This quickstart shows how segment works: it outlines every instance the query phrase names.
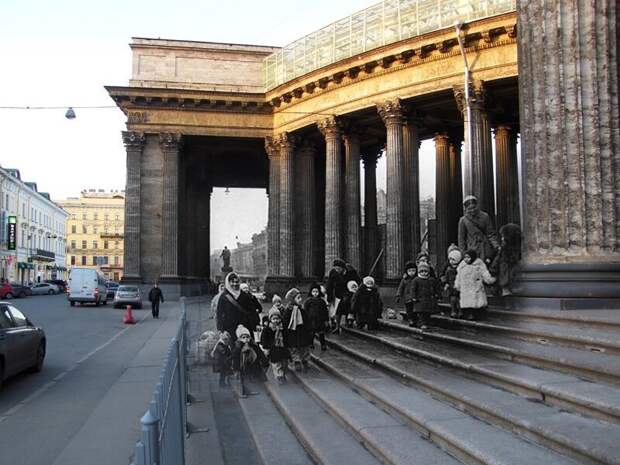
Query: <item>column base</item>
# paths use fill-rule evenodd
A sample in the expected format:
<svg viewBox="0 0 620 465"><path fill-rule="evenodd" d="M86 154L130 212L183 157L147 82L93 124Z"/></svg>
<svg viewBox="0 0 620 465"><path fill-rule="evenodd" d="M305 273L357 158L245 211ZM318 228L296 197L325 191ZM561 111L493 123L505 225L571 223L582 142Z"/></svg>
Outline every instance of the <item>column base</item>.
<svg viewBox="0 0 620 465"><path fill-rule="evenodd" d="M159 279L158 284L164 295L164 299L168 301L178 301L181 296L195 296L204 294L205 292L208 279L191 278L181 277L163 276ZM148 294L149 287L146 291Z"/></svg>
<svg viewBox="0 0 620 465"><path fill-rule="evenodd" d="M620 262L616 263L573 263L551 264L527 264L519 266L513 286L513 295L503 299L507 307L516 309L521 308L535 308L561 310L594 309L620 309Z"/></svg>
<svg viewBox="0 0 620 465"><path fill-rule="evenodd" d="M141 276L129 275L124 275L120 280L121 285L122 284L129 284L138 285L143 283L142 277Z"/></svg>

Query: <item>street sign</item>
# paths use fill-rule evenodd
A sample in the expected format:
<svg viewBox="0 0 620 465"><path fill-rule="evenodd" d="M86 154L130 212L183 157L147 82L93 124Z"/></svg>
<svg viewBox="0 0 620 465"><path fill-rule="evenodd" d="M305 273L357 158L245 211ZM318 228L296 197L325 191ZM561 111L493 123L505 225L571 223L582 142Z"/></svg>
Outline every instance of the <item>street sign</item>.
<svg viewBox="0 0 620 465"><path fill-rule="evenodd" d="M16 250L16 246L17 216L8 216L8 234L7 236L8 250Z"/></svg>

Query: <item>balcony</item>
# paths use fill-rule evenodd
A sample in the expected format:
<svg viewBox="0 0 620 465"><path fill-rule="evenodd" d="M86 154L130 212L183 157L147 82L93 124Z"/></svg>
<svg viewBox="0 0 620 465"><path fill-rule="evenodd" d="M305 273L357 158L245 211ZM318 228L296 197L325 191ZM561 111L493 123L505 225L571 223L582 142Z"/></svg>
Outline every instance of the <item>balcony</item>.
<svg viewBox="0 0 620 465"><path fill-rule="evenodd" d="M55 260L55 254L54 252L38 249L31 249L30 254L29 261L44 261L51 262Z"/></svg>

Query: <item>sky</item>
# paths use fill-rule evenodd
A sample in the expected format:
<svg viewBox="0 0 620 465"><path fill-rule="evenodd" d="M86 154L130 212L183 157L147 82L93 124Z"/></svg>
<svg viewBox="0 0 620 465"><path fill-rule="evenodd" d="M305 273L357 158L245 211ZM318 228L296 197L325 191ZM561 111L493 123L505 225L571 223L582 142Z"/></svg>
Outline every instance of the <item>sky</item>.
<svg viewBox="0 0 620 465"><path fill-rule="evenodd" d="M40 191L49 192L54 200L78 196L82 189L125 189L125 153L120 132L125 129L125 117L109 97L103 85L127 85L131 71L131 56L128 44L132 37L142 37L283 46L331 23L376 3L368 0L256 1L249 0L215 1L108 0L104 2L64 1L1 0L0 5L0 107L58 107L54 109L19 110L0 108L0 126L3 135L0 144L0 167L19 169L24 180L36 182ZM230 194L215 189L212 199L212 221L211 248L216 249L231 244L250 241L252 234L265 228L267 220L267 198L264 192L247 189L231 189ZM421 153L421 197L425 198L434 192L434 152L432 143L423 142ZM378 188L385 188L385 164L383 158L377 167ZM68 106L73 106L77 116L73 121L63 117ZM103 107L90 109L78 107Z"/></svg>

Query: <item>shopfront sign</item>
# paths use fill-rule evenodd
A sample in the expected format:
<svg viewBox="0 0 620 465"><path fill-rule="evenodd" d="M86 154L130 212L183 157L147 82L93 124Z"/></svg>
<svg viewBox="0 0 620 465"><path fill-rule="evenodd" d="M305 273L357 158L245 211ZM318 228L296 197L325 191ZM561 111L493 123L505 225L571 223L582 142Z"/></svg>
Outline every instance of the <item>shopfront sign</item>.
<svg viewBox="0 0 620 465"><path fill-rule="evenodd" d="M16 250L17 225L17 216L9 216L8 221L7 228L8 226L7 238L8 250Z"/></svg>

